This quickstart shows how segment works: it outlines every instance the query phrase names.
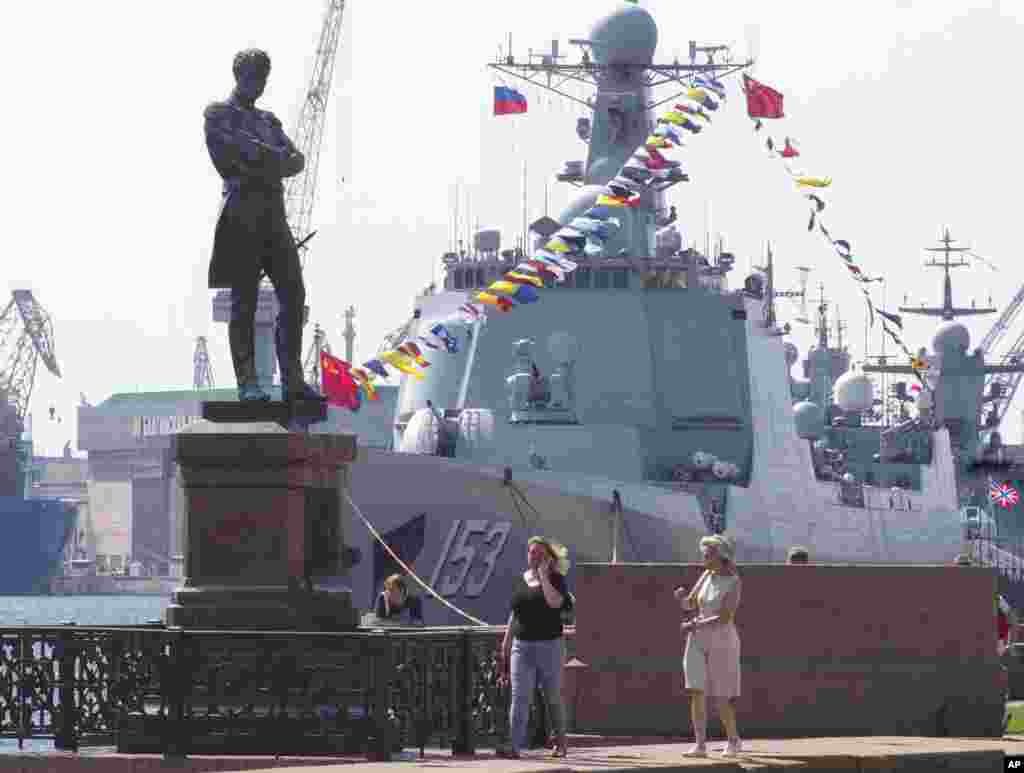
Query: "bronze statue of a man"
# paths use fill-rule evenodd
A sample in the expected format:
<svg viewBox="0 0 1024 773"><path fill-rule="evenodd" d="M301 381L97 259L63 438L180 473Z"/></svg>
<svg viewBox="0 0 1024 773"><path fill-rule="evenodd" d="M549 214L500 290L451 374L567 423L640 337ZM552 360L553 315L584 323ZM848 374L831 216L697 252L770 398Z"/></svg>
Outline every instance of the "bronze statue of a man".
<svg viewBox="0 0 1024 773"><path fill-rule="evenodd" d="M227 101L210 104L204 111L206 144L213 164L224 181L222 204L216 228L209 273L209 287L231 290L230 349L241 401L271 399L258 383L255 364L254 322L260 282L264 271L272 282L280 307L276 322L275 339L284 401L322 398L304 383L301 360L301 345L305 292L297 248L286 217L282 179L301 173L306 160L283 131L280 121L271 112L257 109L254 102L262 96L271 67L268 53L253 48L236 54L233 65L236 87Z"/></svg>

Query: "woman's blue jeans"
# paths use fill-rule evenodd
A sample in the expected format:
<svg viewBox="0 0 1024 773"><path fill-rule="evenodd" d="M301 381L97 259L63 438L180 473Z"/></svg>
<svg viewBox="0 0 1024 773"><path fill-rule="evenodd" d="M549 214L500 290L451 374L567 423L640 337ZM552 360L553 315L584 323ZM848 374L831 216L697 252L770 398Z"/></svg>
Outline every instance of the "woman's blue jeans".
<svg viewBox="0 0 1024 773"><path fill-rule="evenodd" d="M517 752L526 748L530 705L537 683L542 687L548 703L552 730L556 738L560 740L564 737L564 713L562 709L562 675L564 663L564 640L560 637L552 640L526 641L515 638L512 645L510 666L511 700L510 722L512 748Z"/></svg>

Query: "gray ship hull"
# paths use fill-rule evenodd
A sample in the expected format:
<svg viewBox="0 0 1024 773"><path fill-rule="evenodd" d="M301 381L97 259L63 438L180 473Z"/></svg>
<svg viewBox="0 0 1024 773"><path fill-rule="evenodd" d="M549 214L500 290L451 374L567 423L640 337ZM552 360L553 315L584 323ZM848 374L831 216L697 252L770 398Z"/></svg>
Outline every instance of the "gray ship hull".
<svg viewBox="0 0 1024 773"><path fill-rule="evenodd" d="M614 533L612 497L600 498L568 492L551 483L523 480L514 476L511 487L505 483L503 469L426 456L365 449L351 469L352 496L359 509L411 569L449 603L488 623L505 622L512 588L525 568L527 541L533 535L546 535L569 545L572 562L608 562L615 552L620 560L655 562L692 561L703 529L624 508L618 532ZM387 560L357 515L352 516L352 535L345 540L358 549L361 558L350 574L356 606L370 609L384 576L399 569ZM441 625L469 624L469 620L419 590L423 597L426 623Z"/></svg>
<svg viewBox="0 0 1024 773"><path fill-rule="evenodd" d="M689 563L697 560L697 542L706 532L698 496L675 488L577 474L569 481L559 474L521 469L512 472L513 489L504 482L504 468L424 455L365 449L351 469L352 496L361 513L420 578L450 604L489 624L506 620L510 595L525 566L526 540L539 533L570 545L572 563L622 561L652 563ZM763 497L756 473L750 490L730 499L740 562L780 560L798 532L817 562L946 563L962 549L958 522L953 514L921 510L891 511L883 501L868 501L865 508L844 507L837 502L835 490L824 484L803 492L769 486ZM369 610L385 576L400 569L388 560L358 516L353 514L351 533L345 540L357 548L362 558L349 577L356 605ZM470 624L469 620L422 591L426 623L441 625ZM613 491L620 492L622 507L618 531L613 533Z"/></svg>

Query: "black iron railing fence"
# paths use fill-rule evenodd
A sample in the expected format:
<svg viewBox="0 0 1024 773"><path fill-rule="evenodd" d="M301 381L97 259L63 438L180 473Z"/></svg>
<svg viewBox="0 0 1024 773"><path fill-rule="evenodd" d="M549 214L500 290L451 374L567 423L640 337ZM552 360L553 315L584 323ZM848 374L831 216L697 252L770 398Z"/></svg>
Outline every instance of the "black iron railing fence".
<svg viewBox="0 0 1024 773"><path fill-rule="evenodd" d="M441 746L461 754L472 754L477 746L503 743L507 736L508 694L497 685L497 653L504 627L444 628L395 628L338 633L173 630L162 627L84 627L66 626L0 628L0 737L53 737L57 749L76 750L82 745L116 744L120 751L183 755L191 753L301 754L362 753L385 760L393 749Z"/></svg>

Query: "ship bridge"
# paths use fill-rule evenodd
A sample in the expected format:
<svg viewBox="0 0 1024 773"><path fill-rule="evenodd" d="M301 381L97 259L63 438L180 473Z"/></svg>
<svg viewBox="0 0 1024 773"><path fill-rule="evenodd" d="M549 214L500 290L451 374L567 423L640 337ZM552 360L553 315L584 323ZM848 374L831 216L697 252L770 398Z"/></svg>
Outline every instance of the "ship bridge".
<svg viewBox="0 0 1024 773"><path fill-rule="evenodd" d="M693 249L667 255L639 258L624 256L590 259L582 257L573 259L579 267L566 275L563 282L545 281L545 288L560 290L586 289L605 290L638 290L699 288L715 292L728 292L729 288L726 276L732 268L734 261L733 254L722 252L710 259ZM442 258L445 274L443 284L444 290L482 290L527 259L523 252L518 250L506 250L501 256L478 253L446 253Z"/></svg>

